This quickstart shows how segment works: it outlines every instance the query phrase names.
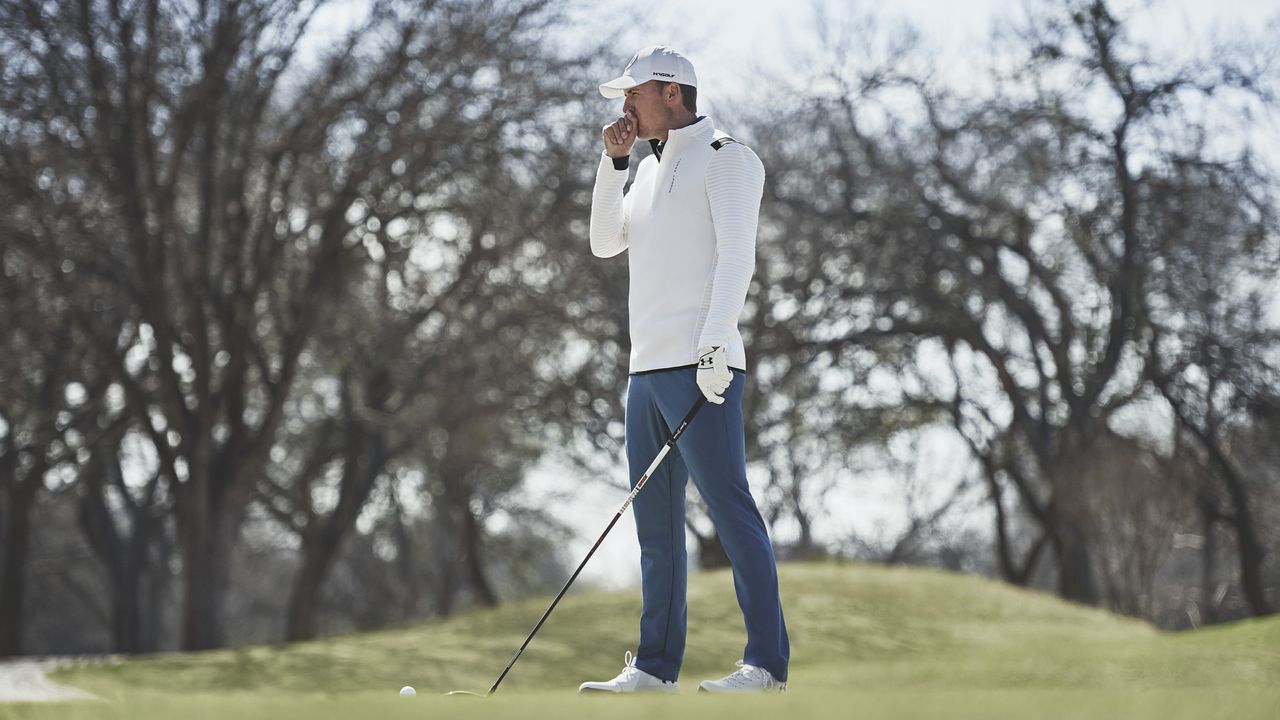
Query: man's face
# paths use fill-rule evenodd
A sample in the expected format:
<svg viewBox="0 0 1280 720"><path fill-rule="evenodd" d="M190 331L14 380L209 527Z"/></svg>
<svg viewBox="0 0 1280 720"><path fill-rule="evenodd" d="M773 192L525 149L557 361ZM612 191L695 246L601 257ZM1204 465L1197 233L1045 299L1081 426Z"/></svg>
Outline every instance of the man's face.
<svg viewBox="0 0 1280 720"><path fill-rule="evenodd" d="M637 128L637 139L646 140L660 136L661 131L670 130L672 111L665 99L664 92L666 85L658 81L648 81L626 91L624 97L623 114L635 113Z"/></svg>

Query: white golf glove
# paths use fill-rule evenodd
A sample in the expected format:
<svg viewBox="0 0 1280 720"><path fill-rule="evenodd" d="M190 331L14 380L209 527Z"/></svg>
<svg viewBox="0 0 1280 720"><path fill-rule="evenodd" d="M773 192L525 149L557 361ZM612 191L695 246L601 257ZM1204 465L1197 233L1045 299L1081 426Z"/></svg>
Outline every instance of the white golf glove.
<svg viewBox="0 0 1280 720"><path fill-rule="evenodd" d="M733 376L727 365L726 352L724 346L704 346L698 350L699 357L696 378L697 384L708 401L715 404L723 404L724 400L722 396L731 383Z"/></svg>

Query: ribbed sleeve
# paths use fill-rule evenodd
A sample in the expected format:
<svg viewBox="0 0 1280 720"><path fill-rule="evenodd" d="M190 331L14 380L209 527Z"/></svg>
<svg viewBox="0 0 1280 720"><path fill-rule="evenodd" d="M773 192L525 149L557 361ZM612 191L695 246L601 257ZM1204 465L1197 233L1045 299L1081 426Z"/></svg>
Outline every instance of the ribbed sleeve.
<svg viewBox="0 0 1280 720"><path fill-rule="evenodd" d="M624 197L624 189L628 176L628 169L616 170L612 160L607 154L602 153L592 197L589 235L592 253L598 257L612 257L626 250L628 246L626 209L627 203Z"/></svg>
<svg viewBox="0 0 1280 720"><path fill-rule="evenodd" d="M705 183L715 234L716 254L707 312L697 347L727 344L735 329L744 305L755 263L755 246L759 211L765 176L763 165L753 151L736 141L716 150L707 168Z"/></svg>

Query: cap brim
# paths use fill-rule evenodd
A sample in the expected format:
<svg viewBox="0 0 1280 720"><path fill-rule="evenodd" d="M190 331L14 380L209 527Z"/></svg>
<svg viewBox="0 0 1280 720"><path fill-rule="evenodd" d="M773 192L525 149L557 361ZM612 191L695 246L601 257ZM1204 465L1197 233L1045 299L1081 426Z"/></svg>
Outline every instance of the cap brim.
<svg viewBox="0 0 1280 720"><path fill-rule="evenodd" d="M624 75L599 85L600 92L604 97L612 99L620 98L624 96L626 90L635 87L641 83L633 77Z"/></svg>

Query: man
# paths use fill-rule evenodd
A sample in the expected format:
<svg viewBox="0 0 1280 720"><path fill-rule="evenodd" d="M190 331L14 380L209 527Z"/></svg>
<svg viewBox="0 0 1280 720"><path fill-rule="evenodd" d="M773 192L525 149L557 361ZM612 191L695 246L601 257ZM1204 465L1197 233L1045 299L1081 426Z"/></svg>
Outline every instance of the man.
<svg viewBox="0 0 1280 720"><path fill-rule="evenodd" d="M699 690L711 692L779 691L786 688L789 651L772 545L746 480L742 400L746 376L745 350L737 325L754 268L755 239L765 171L751 149L716 131L710 118L696 115L696 77L691 62L665 46L641 48L619 77L599 86L605 98L624 98L621 117L603 129L604 152L596 175L589 240L595 256L613 257L629 249L630 377L626 407L626 444L632 488L701 392L709 400L632 504L641 552L643 606L637 655L626 652L624 671L611 681L582 683L580 692L677 692L686 634L685 487L690 474L707 507L733 568L734 584L747 631L747 644L737 671L720 680L702 682ZM624 195L630 151L636 138L648 140L655 152L640 163L633 185Z"/></svg>

